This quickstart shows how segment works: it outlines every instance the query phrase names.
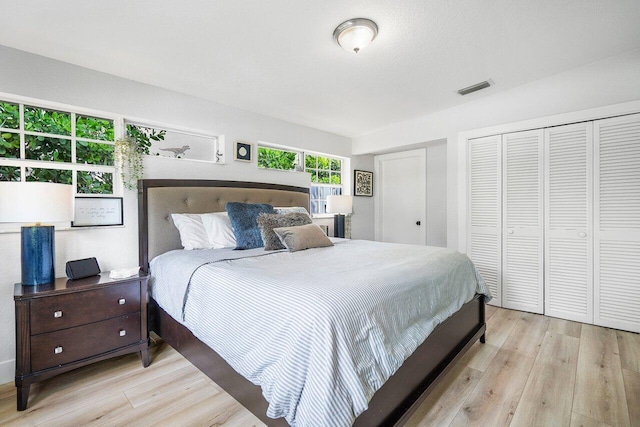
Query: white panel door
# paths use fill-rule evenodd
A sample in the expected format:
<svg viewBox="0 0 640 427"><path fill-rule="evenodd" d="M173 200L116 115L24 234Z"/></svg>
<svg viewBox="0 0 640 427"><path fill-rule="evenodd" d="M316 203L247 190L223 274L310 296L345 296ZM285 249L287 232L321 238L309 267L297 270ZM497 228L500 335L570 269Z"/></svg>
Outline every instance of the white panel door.
<svg viewBox="0 0 640 427"><path fill-rule="evenodd" d="M375 174L377 193L374 201L376 228L375 232L376 240L386 242L426 245L426 149L419 149L395 153L375 156Z"/></svg>
<svg viewBox="0 0 640 427"><path fill-rule="evenodd" d="M502 307L501 261L501 165L501 153L502 139L500 135L468 140L467 166L468 178L467 253L476 266L486 283L494 298L488 303Z"/></svg>
<svg viewBox="0 0 640 427"><path fill-rule="evenodd" d="M543 231L543 129L513 133L503 135L503 233L502 256L502 307L538 313L543 313L544 308L543 289L543 252L544 248Z"/></svg>
<svg viewBox="0 0 640 427"><path fill-rule="evenodd" d="M594 124L594 181L595 187L594 280L594 323L598 325L640 332L640 114L597 121Z"/></svg>
<svg viewBox="0 0 640 427"><path fill-rule="evenodd" d="M545 294L545 314L575 321L593 323L593 277L592 194L593 190L592 179L593 122L547 128L545 131Z"/></svg>

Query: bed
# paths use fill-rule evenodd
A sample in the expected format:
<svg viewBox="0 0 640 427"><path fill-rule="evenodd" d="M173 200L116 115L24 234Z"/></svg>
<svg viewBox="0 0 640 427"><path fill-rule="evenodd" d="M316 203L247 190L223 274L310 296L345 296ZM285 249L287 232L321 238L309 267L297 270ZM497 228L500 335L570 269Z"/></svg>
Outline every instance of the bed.
<svg viewBox="0 0 640 427"><path fill-rule="evenodd" d="M309 207L309 189L271 184L230 181L184 180L141 180L139 184L139 230L140 264L143 270L148 271L150 261L158 256L181 248L179 235L169 218L172 213L199 213L224 211L227 202L233 201L271 204L275 206L298 206ZM402 364L373 395L368 403L368 409L357 416L353 426L401 425L453 363L477 340L484 342L485 325L484 306L484 295L476 294L458 310L436 327ZM173 315L173 317L151 297L150 302L150 328L266 424L272 426L284 426L289 425L284 418L271 418L267 416L269 404L263 395L263 390L234 370L221 355L214 351Z"/></svg>

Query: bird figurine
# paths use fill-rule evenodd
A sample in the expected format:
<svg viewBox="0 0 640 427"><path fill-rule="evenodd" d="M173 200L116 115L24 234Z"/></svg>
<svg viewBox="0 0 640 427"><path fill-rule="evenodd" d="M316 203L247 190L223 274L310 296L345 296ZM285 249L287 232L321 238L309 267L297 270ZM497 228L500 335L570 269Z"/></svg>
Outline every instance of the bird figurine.
<svg viewBox="0 0 640 427"><path fill-rule="evenodd" d="M159 148L159 150L164 151L169 151L173 153L174 153L174 157L177 158L182 155L184 155L185 152L190 149L190 145L185 145L180 148Z"/></svg>

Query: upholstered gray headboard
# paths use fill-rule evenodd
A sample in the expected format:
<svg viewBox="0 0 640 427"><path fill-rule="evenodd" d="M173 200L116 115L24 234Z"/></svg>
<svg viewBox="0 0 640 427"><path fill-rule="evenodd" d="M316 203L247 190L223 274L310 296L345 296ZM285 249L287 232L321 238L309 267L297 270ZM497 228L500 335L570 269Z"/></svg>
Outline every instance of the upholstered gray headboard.
<svg viewBox="0 0 640 427"><path fill-rule="evenodd" d="M139 252L140 266L144 271L148 271L148 262L154 257L170 250L181 248L179 235L169 216L173 213L203 213L225 211L226 202L267 203L277 206L303 206L309 211L309 188L261 183L232 181L194 180L142 180L138 182L139 202L138 212L139 218Z"/></svg>

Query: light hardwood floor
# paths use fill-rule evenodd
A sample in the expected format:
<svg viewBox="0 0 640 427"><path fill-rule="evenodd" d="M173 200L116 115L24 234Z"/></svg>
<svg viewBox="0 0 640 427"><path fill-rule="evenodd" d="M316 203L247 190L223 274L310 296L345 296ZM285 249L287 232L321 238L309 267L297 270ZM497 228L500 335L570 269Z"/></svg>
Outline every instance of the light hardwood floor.
<svg viewBox="0 0 640 427"><path fill-rule="evenodd" d="M476 343L439 384L409 421L408 426L640 426L640 335L488 306L487 344ZM91 365L32 386L28 410L16 412L15 389L11 383L0 386L0 425L97 426L258 426L263 424L164 342L152 346L152 365L144 370L135 354Z"/></svg>

